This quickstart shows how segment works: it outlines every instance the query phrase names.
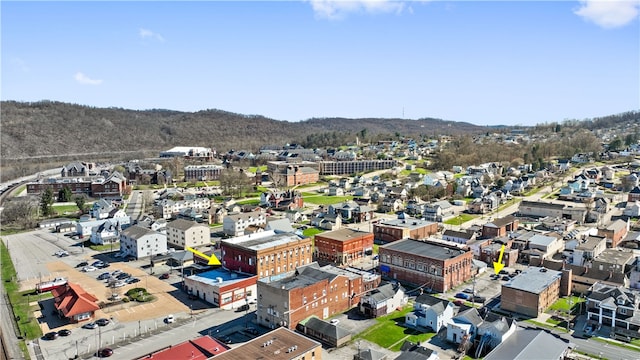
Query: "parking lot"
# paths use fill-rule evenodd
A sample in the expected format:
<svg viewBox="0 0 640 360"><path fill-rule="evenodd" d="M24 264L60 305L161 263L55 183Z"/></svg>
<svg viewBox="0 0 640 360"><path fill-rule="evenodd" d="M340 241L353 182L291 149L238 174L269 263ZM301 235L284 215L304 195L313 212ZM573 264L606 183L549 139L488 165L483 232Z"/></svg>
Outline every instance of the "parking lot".
<svg viewBox="0 0 640 360"><path fill-rule="evenodd" d="M181 279L179 275L174 273L167 279L158 279L163 269L158 267L156 273L139 267L146 262L124 262L108 254L77 246L77 241L45 230L30 232L6 236L2 239L8 244L12 260L16 269L21 291L33 290L37 283L59 277L64 277L70 282L79 284L84 290L98 298L98 304L107 305L96 312L95 318L113 318L123 322L152 319L165 314L195 311L209 306L199 301L189 300L179 286ZM140 303L135 302L114 304L109 300L115 292L122 298L127 291L135 287L142 287L158 299L152 302ZM139 282L125 285L117 288L109 288L106 281L96 279L104 272L112 272L116 270L128 273L141 280ZM77 326L58 321L51 314L51 310L43 310L40 323L43 333L59 327L72 328ZM91 264L98 260L109 262L109 267L89 272L84 272L75 266L85 261ZM69 256L59 257L53 254L61 250L67 251ZM30 299L33 305L37 305L38 297L34 296Z"/></svg>

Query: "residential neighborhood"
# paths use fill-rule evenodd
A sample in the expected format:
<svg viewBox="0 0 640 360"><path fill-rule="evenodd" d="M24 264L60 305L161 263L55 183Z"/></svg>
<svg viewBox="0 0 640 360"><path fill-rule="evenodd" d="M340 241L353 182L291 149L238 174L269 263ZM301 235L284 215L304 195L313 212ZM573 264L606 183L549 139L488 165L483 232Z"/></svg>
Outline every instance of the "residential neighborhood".
<svg viewBox="0 0 640 360"><path fill-rule="evenodd" d="M507 359L516 351L522 359L538 358L528 346L529 342L545 348L544 358L580 359L594 357L614 358L618 350L640 355L640 291L640 230L636 226L639 165L611 160L605 163L579 157L549 163L549 168L534 170L530 163L511 168L496 162L466 167L456 166L435 172L416 172L415 162L394 154L409 151L425 157L439 141L421 147L414 141L365 145L390 155L384 160L368 160L337 152L271 147L268 153L273 159L260 166L246 166L255 156L246 151L220 154L204 147L179 146L160 153L159 158L180 158L185 167L143 185L132 173L142 171L141 163L97 164L80 160L67 164L55 177L30 181L16 197L41 197L48 192L58 201L68 189L76 196L86 196L87 206L62 218L41 219L40 228L2 237L15 259L58 247L48 261L40 260L37 276L16 265L19 289L26 292L59 275L71 280L51 291L53 302L30 296L42 339L32 337L29 349L38 359L57 359L66 336L51 335L70 331L67 356L85 358L107 346L119 358L174 358L189 353L200 358L257 358L269 356L276 347L290 358L458 359L463 358ZM129 339L161 338L177 328L190 334L140 352ZM121 325L121 331L98 325L97 339L90 328L101 318ZM590 339L598 339L613 350L604 357ZM240 183L253 184L241 195L232 195ZM14 238L34 245L31 251L16 246ZM230 173L237 185L224 184ZM202 327L198 332L187 331L186 326Z"/></svg>

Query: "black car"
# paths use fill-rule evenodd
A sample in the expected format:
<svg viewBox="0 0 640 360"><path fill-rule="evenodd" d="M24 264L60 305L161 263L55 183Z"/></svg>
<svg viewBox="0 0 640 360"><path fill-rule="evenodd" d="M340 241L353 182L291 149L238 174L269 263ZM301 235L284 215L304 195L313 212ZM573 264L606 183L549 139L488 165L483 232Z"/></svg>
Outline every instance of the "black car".
<svg viewBox="0 0 640 360"><path fill-rule="evenodd" d="M110 320L105 318L102 318L97 320L94 322L100 326L105 326L109 324L110 322Z"/></svg>
<svg viewBox="0 0 640 360"><path fill-rule="evenodd" d="M131 275L127 273L122 273L120 274L119 274L115 277L119 280L122 280L130 277Z"/></svg>
<svg viewBox="0 0 640 360"><path fill-rule="evenodd" d="M98 357L109 357L113 355L113 350L109 348L104 348L99 351L98 352Z"/></svg>
<svg viewBox="0 0 640 360"><path fill-rule="evenodd" d="M259 335L257 334L259 333L257 329L253 327L248 327L245 331L248 333L255 335Z"/></svg>
<svg viewBox="0 0 640 360"><path fill-rule="evenodd" d="M128 284L131 284L136 283L140 281L140 279L138 278L129 277L125 282Z"/></svg>
<svg viewBox="0 0 640 360"><path fill-rule="evenodd" d="M499 274L506 275L508 274L508 271L503 269L504 270L501 270L500 269Z"/></svg>
<svg viewBox="0 0 640 360"><path fill-rule="evenodd" d="M58 333L54 331L54 332L45 333L44 338L48 340L53 340L57 338L58 338L59 334Z"/></svg>
<svg viewBox="0 0 640 360"><path fill-rule="evenodd" d="M231 343L231 338L229 336L223 335L225 336L222 336L218 339L227 344L229 344Z"/></svg>
<svg viewBox="0 0 640 360"><path fill-rule="evenodd" d="M82 262L81 262L74 267L79 268L84 267L89 265L88 262L84 261Z"/></svg>
<svg viewBox="0 0 640 360"><path fill-rule="evenodd" d="M71 334L71 330L67 329L63 329L59 331L58 330L58 334L61 336L69 336Z"/></svg>
<svg viewBox="0 0 640 360"><path fill-rule="evenodd" d="M101 274L96 278L99 280L104 280L109 279L111 275L107 272Z"/></svg>
<svg viewBox="0 0 640 360"><path fill-rule="evenodd" d="M480 303L484 303L486 300L486 298L482 296L474 296L473 298L473 302Z"/></svg>
<svg viewBox="0 0 640 360"><path fill-rule="evenodd" d="M502 280L507 281L509 281L511 278L507 275L506 275L502 277Z"/></svg>

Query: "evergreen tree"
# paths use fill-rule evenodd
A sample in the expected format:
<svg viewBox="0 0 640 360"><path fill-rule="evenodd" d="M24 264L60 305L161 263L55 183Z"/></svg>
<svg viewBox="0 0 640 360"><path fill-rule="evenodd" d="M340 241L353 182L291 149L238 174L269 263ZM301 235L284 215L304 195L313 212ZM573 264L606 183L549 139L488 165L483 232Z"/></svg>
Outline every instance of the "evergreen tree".
<svg viewBox="0 0 640 360"><path fill-rule="evenodd" d="M47 188L41 195L40 206L41 213L43 217L47 217L53 214L53 209L52 205L54 201L53 192L51 188Z"/></svg>

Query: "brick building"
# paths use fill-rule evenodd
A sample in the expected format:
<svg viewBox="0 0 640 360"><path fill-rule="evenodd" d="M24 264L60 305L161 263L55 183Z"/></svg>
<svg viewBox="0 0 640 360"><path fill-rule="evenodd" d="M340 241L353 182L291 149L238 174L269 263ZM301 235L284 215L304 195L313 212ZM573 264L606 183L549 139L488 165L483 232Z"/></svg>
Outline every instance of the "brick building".
<svg viewBox="0 0 640 360"><path fill-rule="evenodd" d="M361 295L379 284L381 277L365 272L355 272L330 266L319 267L317 263L298 267L296 271L278 279L270 282L265 279L258 281L257 288L259 306L256 313L258 324L271 328L282 326L294 329L299 322L313 315L323 319L345 311L358 304Z"/></svg>
<svg viewBox="0 0 640 360"><path fill-rule="evenodd" d="M374 240L387 243L407 238L416 239L423 239L438 232L438 224L434 222L424 220L409 218L404 219L397 219L381 221L373 224Z"/></svg>
<svg viewBox="0 0 640 360"><path fill-rule="evenodd" d="M626 221L618 219L610 224L605 228L598 228L597 236L602 236L607 238L607 247L612 248L617 247L620 243L626 236L629 230L629 223Z"/></svg>
<svg viewBox="0 0 640 360"><path fill-rule="evenodd" d="M184 167L184 171L185 181L201 181L218 180L221 174L224 169L224 167L220 165L189 165Z"/></svg>
<svg viewBox="0 0 640 360"><path fill-rule="evenodd" d="M196 297L212 304L222 309L230 309L237 308L247 303L249 298L255 298L257 277L254 275L236 272L231 272L225 269L217 269L184 278L184 287L188 294Z"/></svg>
<svg viewBox="0 0 640 360"><path fill-rule="evenodd" d="M279 177L280 185L287 186L292 186L315 183L319 181L319 171L313 168L309 167L293 164L288 166L281 172L273 175L278 179Z"/></svg>
<svg viewBox="0 0 640 360"><path fill-rule="evenodd" d="M319 260L331 262L337 265L348 265L364 257L368 254L371 255L373 248L373 233L360 231L347 228L343 228L338 230L322 233L315 236L314 251L315 258Z"/></svg>
<svg viewBox="0 0 640 360"><path fill-rule="evenodd" d="M562 272L538 267L530 267L521 273L502 285L501 296L501 309L529 316L536 317L560 298Z"/></svg>
<svg viewBox="0 0 640 360"><path fill-rule="evenodd" d="M312 258L312 242L310 238L302 238L292 233L277 233L273 230L268 230L221 241L222 257L222 263L225 268L232 270L255 274L260 278L286 273L292 271L297 267L310 263Z"/></svg>
<svg viewBox="0 0 640 360"><path fill-rule="evenodd" d="M510 215L505 217L496 219L490 222L483 225L482 230L482 237L487 238L506 236L509 232L516 231L519 225L519 220L513 216Z"/></svg>
<svg viewBox="0 0 640 360"><path fill-rule="evenodd" d="M415 285L423 286L437 292L445 292L472 278L472 263L473 255L468 247L449 242L432 239L423 240L403 239L379 247L379 270L384 277Z"/></svg>
<svg viewBox="0 0 640 360"><path fill-rule="evenodd" d="M65 188L71 190L72 194L83 194L90 197L103 198L121 198L123 194L127 191L127 182L124 176L117 171L107 177L83 178L54 178L38 180L27 184L27 193L31 195L39 195L48 188L52 190L54 198L58 196L59 192Z"/></svg>

